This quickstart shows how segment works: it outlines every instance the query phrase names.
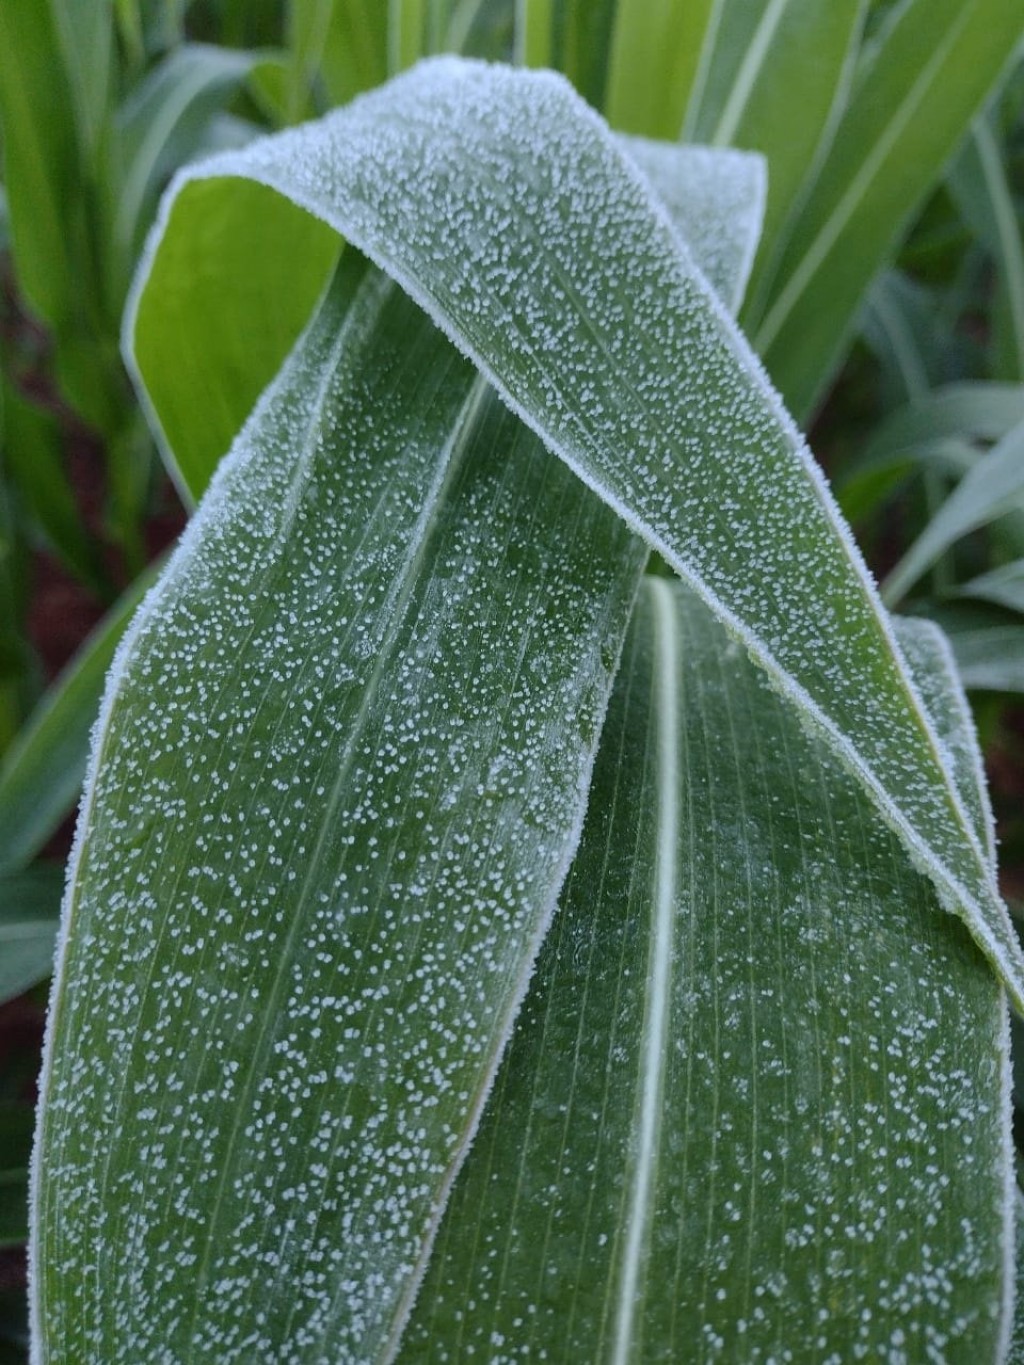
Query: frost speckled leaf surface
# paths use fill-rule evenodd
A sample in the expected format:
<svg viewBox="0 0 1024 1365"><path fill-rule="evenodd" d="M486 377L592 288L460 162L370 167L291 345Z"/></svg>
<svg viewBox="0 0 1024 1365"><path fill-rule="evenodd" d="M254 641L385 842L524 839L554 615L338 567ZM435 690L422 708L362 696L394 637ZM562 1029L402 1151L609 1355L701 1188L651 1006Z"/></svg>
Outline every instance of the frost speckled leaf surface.
<svg viewBox="0 0 1024 1365"><path fill-rule="evenodd" d="M36 1172L35 1299L37 1360L127 1361L377 1358L397 1331L449 1181L465 1147L578 834L583 798L613 668L646 551L639 540L516 420L408 297L352 253L315 323L260 403L123 645L110 680L77 847L54 999Z"/></svg>
<svg viewBox="0 0 1024 1365"><path fill-rule="evenodd" d="M166 203L128 326L140 332L168 286L162 258L193 195L215 197L219 182L235 176L265 184L332 225L397 279L472 358L514 410L698 591L861 780L921 866L934 878L944 905L959 910L1024 1010L1024 960L980 845L866 570L813 460L754 357L641 179L598 119L556 76L439 58L320 121L187 171ZM143 370L150 403L159 421L174 405L155 366Z"/></svg>
<svg viewBox="0 0 1024 1365"><path fill-rule="evenodd" d="M1013 1187L1006 999L960 922L937 913L935 893L831 752L807 735L694 596L663 580L647 579L630 629L600 746L582 843L474 1144L456 1182L399 1358L403 1364L465 1360L640 1361L996 1360L1009 1334ZM951 719L966 714L935 631L914 628L915 665L931 677L934 710ZM971 751L970 729L952 741Z"/></svg>

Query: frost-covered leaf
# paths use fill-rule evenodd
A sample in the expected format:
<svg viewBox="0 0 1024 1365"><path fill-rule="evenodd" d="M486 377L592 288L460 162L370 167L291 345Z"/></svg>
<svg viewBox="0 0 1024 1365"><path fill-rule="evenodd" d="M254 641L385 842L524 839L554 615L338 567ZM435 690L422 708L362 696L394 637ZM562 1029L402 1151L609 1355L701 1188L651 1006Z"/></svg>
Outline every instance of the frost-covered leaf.
<svg viewBox="0 0 1024 1365"><path fill-rule="evenodd" d="M456 1182L399 1360L705 1361L994 1360L1009 1330L1013 1180L1009 1143L1009 1045L1005 999L960 923L936 913L934 892L824 745L809 738L696 599L665 580L645 579L601 741L582 844L471 1153ZM932 672L935 704L947 715L965 715L928 626L915 633L918 667Z"/></svg>
<svg viewBox="0 0 1024 1365"><path fill-rule="evenodd" d="M868 575L809 453L751 352L642 182L600 122L558 77L441 58L326 118L184 173L166 202L129 317L128 337L153 412L182 466L200 467L214 458L192 414L205 406L179 388L175 362L188 326L173 314L189 302L182 284L201 216L206 251L249 256L255 247L260 184L308 212L296 216L297 232L308 233L309 214L320 216L392 274L472 358L514 410L704 597L813 726L823 731L938 886L943 904L958 909L1024 1008L1024 966L1017 941L942 752L913 688ZM199 395L216 386L208 372Z"/></svg>
<svg viewBox="0 0 1024 1365"><path fill-rule="evenodd" d="M237 1316L294 1360L319 1342L374 1355L398 1328L450 1177L472 1129L506 1026L575 841L589 756L645 551L640 542L511 415L415 306L370 270L339 337L330 312L262 404L127 647L110 688L81 842L57 1007L41 1164L44 1195L38 1239L41 1339L61 1342L66 1319L110 1356L143 1338L201 1343L230 1360ZM682 158L702 178L724 165L743 224L714 233L707 196L695 192L688 210L700 251L734 295L757 228L757 160L734 155ZM69 1266L96 1249L91 1222L106 1207L126 1215L102 1246L115 1265L110 1290L83 1317ZM173 1160L195 1186L193 1201L171 1209L163 1157L187 1113L189 1137ZM100 1058L93 1091L61 1088L83 1056ZM313 1217L320 1232L281 1251L282 1227ZM129 1042L133 1012L161 1021L160 1035ZM206 1187L221 1181L223 1214L204 1227ZM224 1277L236 1253L249 1270L226 1294ZM253 1227L242 1213L256 1183L262 1220ZM168 1267L162 1245L170 1228L181 1258ZM736 176L751 189L749 211L735 197ZM171 1054L176 1085L160 1109ZM218 333L192 339L206 359ZM103 1145L79 1147L100 1123ZM359 276L360 260L348 252L342 269ZM423 1040L408 1050L420 1016ZM163 738L141 742L150 724Z"/></svg>
<svg viewBox="0 0 1024 1365"><path fill-rule="evenodd" d="M621 521L543 449L405 295L351 252L320 315L259 405L122 646L105 700L74 862L52 1017L40 1143L35 1280L39 1358L115 1361L378 1358L398 1331L447 1188L466 1146L575 842L605 700L645 552Z"/></svg>

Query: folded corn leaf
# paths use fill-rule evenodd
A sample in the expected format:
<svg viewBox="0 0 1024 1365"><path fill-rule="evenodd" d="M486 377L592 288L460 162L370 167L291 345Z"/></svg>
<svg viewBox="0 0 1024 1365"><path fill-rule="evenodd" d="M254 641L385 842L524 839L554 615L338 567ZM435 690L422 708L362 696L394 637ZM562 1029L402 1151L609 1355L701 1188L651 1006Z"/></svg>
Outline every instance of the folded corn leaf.
<svg viewBox="0 0 1024 1365"><path fill-rule="evenodd" d="M615 515L544 451L409 299L349 251L322 313L254 414L164 578L129 634L108 688L82 822L55 991L37 1178L37 1349L130 1360L161 1345L234 1359L264 1348L315 1359L322 1342L360 1356L386 1354L401 1328L450 1178L464 1150L573 847L607 689L646 552ZM738 299L763 199L760 166L749 156L683 156L695 190L687 208L696 246L727 292ZM722 224L705 179L727 181ZM92 1287L83 1267L104 1262L104 1285Z"/></svg>
<svg viewBox="0 0 1024 1365"><path fill-rule="evenodd" d="M220 407L217 378L192 340L220 324L187 287L190 272L206 283L212 257L248 271L260 248L261 185L278 193L266 210L279 245L288 232L287 200L294 204L292 259L329 224L391 274L475 362L513 410L692 585L863 783L920 866L933 877L944 905L958 911L1006 981L1018 1009L1024 1007L1024 959L983 854L865 567L812 458L754 357L643 180L601 123L560 77L438 58L322 120L203 164L179 177L164 206L128 317L128 344L153 416L183 471L207 468L221 447L195 413ZM181 354L194 355L188 388L179 386ZM276 260L263 263L259 286L269 290Z"/></svg>

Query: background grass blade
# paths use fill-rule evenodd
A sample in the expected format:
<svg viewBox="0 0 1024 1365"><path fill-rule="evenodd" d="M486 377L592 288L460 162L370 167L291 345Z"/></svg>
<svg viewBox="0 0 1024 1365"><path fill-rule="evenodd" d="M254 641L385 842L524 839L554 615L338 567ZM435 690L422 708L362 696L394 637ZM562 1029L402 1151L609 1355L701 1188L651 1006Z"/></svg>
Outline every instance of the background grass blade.
<svg viewBox="0 0 1024 1365"><path fill-rule="evenodd" d="M950 632L950 640L963 686L970 690L977 690L1024 693L1024 625L1006 625L959 630Z"/></svg>
<svg viewBox="0 0 1024 1365"><path fill-rule="evenodd" d="M256 191L233 192L229 176L260 182L327 221L391 273L469 353L514 411L698 591L860 778L920 864L933 874L944 904L959 910L1024 1009L1024 961L998 892L862 562L810 456L746 344L604 127L559 79L444 59L429 63L315 126L290 131L184 175L167 201L128 317L127 336L151 409L180 461L196 464L202 442L167 357L178 354L184 319L165 327L172 309L184 306L188 239L202 213L207 244L223 226L222 250L248 256Z"/></svg>
<svg viewBox="0 0 1024 1365"><path fill-rule="evenodd" d="M64 885L64 870L60 864L38 864L28 870L15 872L0 871L0 1004L15 997L49 975L52 967L61 898Z"/></svg>
<svg viewBox="0 0 1024 1365"><path fill-rule="evenodd" d="M181 1343L213 1340L233 1311L260 1319L276 1347L297 1361L306 1334L373 1354L397 1332L449 1178L469 1134L517 993L573 843L588 755L645 552L613 514L536 443L406 298L369 273L356 340L335 337L342 294L259 412L179 553L176 570L136 631L107 708L101 751L109 756L90 801L57 1007L42 1170L86 1174L88 1208L121 1203L117 1185L142 1168L150 1197L159 1202L167 1179L118 1120L115 1155L102 1175L107 1141L90 1153L60 1087L75 1054L111 1060L85 1104L110 1117L113 1104L147 1116L161 1073L144 1038L127 1062L117 1040L147 972L142 1008L177 1018L183 1049L203 1076L214 1066L209 1051L249 1057L253 1018L239 1026L233 988L253 1000L279 980L280 967L233 918L239 897L291 907L292 1019L301 963L312 954L312 991L324 991L325 942L338 943L333 1002L299 1025L283 1055L257 1042L255 1075L241 1100L231 1080L168 1098L214 1126L178 1150L176 1169L197 1168L205 1185L212 1143L229 1210L248 1197L254 1169L275 1173L260 1245L245 1252L255 1271L226 1302L215 1273L248 1235L246 1217L196 1218L174 1293L197 1305L193 1322L165 1303ZM283 849L258 871L234 867L228 834L220 889L206 837L183 886L162 872L166 821L152 808L135 834L124 897L110 887L102 849L123 839L116 810L152 789L205 813L242 811L259 839L274 811L253 801L246 773L259 772L267 734L277 757L267 798L293 822L296 798L306 812L298 843L320 840L312 885L273 887ZM176 722L163 687L146 704L147 674L174 670L172 618L190 643L178 667L191 678L199 622L242 635L238 649L208 643L202 662L211 707L218 683L262 696L225 741L242 776L193 784L210 726L145 765L131 736L154 713L163 734ZM164 1274L158 1231L126 1230L114 1283L82 1319L66 1270L92 1241L87 1208L62 1214L49 1203L37 1236L41 1331L62 1350L66 1320L91 1341L117 1339L119 1287ZM231 598L221 612L198 580L212 559L231 578L242 546L244 571L281 673L285 640L303 652L310 690L329 686L325 713L290 716L295 686L281 676L268 692L261 635ZM315 1208L332 1266L325 1298L295 1297L295 1285L320 1254L317 1242L266 1278L282 1224L302 1207ZM733 294L752 245L734 228L713 234L707 195L688 204L698 243ZM271 1072L283 1086L280 1111L257 1158L223 1141L210 1114L234 1114L236 1128L267 1107ZM435 1152L413 1179L394 1165L383 1177L368 1150L404 1124ZM167 983L186 962L223 982L198 1035L187 1003L167 998ZM380 1180L393 1209L408 1210L394 1232L391 1280L377 1282L377 1253L351 1230L374 1227ZM310 416L310 435L281 441L278 417L317 375L342 396ZM741 223L757 230L757 162L732 155L683 160L702 175L727 167L736 213L737 174L754 198ZM331 1099L300 1120L287 1097L301 1054L311 1075L332 1075ZM400 1008L375 1004L379 955L413 956ZM407 1057L396 1041L419 1011L453 1034ZM169 934L135 958L140 896L156 899ZM308 771L316 753L331 772L356 751L359 765L329 800ZM128 1312L143 1314L145 1334L163 1331L145 1292L130 1293ZM115 999L105 1021L74 1001L107 988ZM171 832L184 866L201 819ZM249 486L255 465L291 491ZM111 897L125 908L120 929L97 909ZM343 347L340 378L316 349ZM122 1064L137 1078L138 1096L120 1092ZM391 592L375 582L381 564L395 566ZM94 918L111 933L105 947L90 939ZM440 971L453 986L441 1001L431 984ZM254 554L249 529L255 507L262 549ZM280 526L263 524L266 511L286 504ZM179 1240L182 1210L164 1207ZM280 1141L291 1151L287 1174L278 1168ZM271 1011L268 1029L295 1028ZM361 1193L364 1160L370 1162L369 1193ZM423 539L409 560L411 527ZM196 1284L193 1255L207 1268ZM348 275L364 273L350 252ZM722 241L735 243L730 269Z"/></svg>
<svg viewBox="0 0 1024 1365"><path fill-rule="evenodd" d="M989 601L1024 615L1024 559L1020 559L992 570L969 581L959 590L962 595Z"/></svg>
<svg viewBox="0 0 1024 1365"><path fill-rule="evenodd" d="M786 220L794 215L834 130L836 119L844 107L866 9L865 0L768 0L759 4L725 0L707 50L701 54L702 80L693 91L682 127L685 140L719 146L732 145L762 152L769 163L768 188L764 234L745 310L748 317L756 317L764 294L763 280L769 280Z"/></svg>
<svg viewBox="0 0 1024 1365"><path fill-rule="evenodd" d="M1010 510L1024 506L1024 421L1016 426L988 453L973 466L888 576L882 586L883 597L891 604L897 603L946 549L969 532L987 524Z"/></svg>
<svg viewBox="0 0 1024 1365"><path fill-rule="evenodd" d="M1004 378L1024 381L1024 243L1013 191L1002 163L1002 154L989 117L984 115L975 122L968 140L949 177L949 183L964 219L987 248L995 265L1006 316L1007 345L1002 372Z"/></svg>
<svg viewBox="0 0 1024 1365"><path fill-rule="evenodd" d="M861 298L871 279L892 255L910 219L956 149L966 124L994 87L1024 32L1024 20L1016 0L909 0L893 10L890 19L859 65L849 99L815 183L790 229L763 312L747 318L755 346L797 418L802 421L814 410L846 348Z"/></svg>
<svg viewBox="0 0 1024 1365"><path fill-rule="evenodd" d="M697 0L681 5L678 0L650 0L645 5L617 4L611 48L605 113L611 126L624 132L673 141L679 138L688 99L698 74L702 54L711 43L722 12L722 0Z"/></svg>
<svg viewBox="0 0 1024 1365"><path fill-rule="evenodd" d="M0 764L0 870L19 868L35 857L77 801L85 772L90 734L98 708L105 678L117 646L136 608L155 580L160 564L139 577L101 622L37 706Z"/></svg>
<svg viewBox="0 0 1024 1365"><path fill-rule="evenodd" d="M696 599L668 581L646 579L602 737L582 844L475 1143L455 1186L400 1358L404 1362L502 1356L589 1361L779 1359L799 1339L799 1355L814 1360L975 1355L994 1360L1009 1330L1013 1180L1005 1127L1010 1095L1005 1001L960 924L936 913L934 892L830 753L808 736ZM933 653L935 701L947 715L965 714ZM926 668L930 636L917 635L919 667Z"/></svg>

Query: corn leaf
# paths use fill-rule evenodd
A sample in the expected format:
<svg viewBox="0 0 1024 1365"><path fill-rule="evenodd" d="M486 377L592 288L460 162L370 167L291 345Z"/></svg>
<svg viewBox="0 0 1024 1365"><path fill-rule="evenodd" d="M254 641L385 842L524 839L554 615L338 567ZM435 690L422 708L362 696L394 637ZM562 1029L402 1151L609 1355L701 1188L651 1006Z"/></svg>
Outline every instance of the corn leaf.
<svg viewBox="0 0 1024 1365"><path fill-rule="evenodd" d="M1024 1006L1021 950L869 577L809 453L753 356L651 195L602 125L559 78L439 58L316 124L288 132L185 173L166 202L128 319L129 346L154 419L183 468L208 466L219 448L196 418L207 404L183 396L173 358L187 350L189 245L202 219L204 246L224 226L223 253L250 262L259 183L309 212L295 216L300 237L316 213L393 275L473 359L513 410L698 591L871 792L879 808L1003 974L1018 1007ZM207 365L200 395L216 387ZM232 177L253 183L236 193Z"/></svg>
<svg viewBox="0 0 1024 1365"><path fill-rule="evenodd" d="M805 1360L997 1358L1010 1328L1014 1181L1008 1142L1009 1042L1004 998L960 924L936 913L934 892L827 749L810 738L693 595L661 579L645 579L602 737L582 843L472 1151L456 1182L399 1359L404 1362L481 1358L575 1361L783 1359L798 1340ZM965 758L964 780L983 793L977 747L935 628L912 626L915 661Z"/></svg>
<svg viewBox="0 0 1024 1365"><path fill-rule="evenodd" d="M145 1355L150 1349L315 1358L324 1341L341 1353L386 1354L402 1325L449 1181L466 1145L578 833L582 799L606 694L646 550L630 531L521 425L406 296L346 250L333 291L218 473L171 566L122 646L101 718L66 919L44 1091L35 1248L39 1350ZM102 1292L87 1288L77 1269L96 1253L106 1262ZM283 1224L312 1218L320 1232L280 1243ZM190 1171L191 1204L167 1185L169 1167ZM751 160L728 155L699 165L749 175ZM729 288L752 252L730 229L737 246ZM84 1088L73 1079L86 1055L94 1081ZM425 1041L409 1050L409 1025L421 1019ZM163 1054L177 1056L169 1084ZM94 1227L115 1217L97 1244Z"/></svg>

